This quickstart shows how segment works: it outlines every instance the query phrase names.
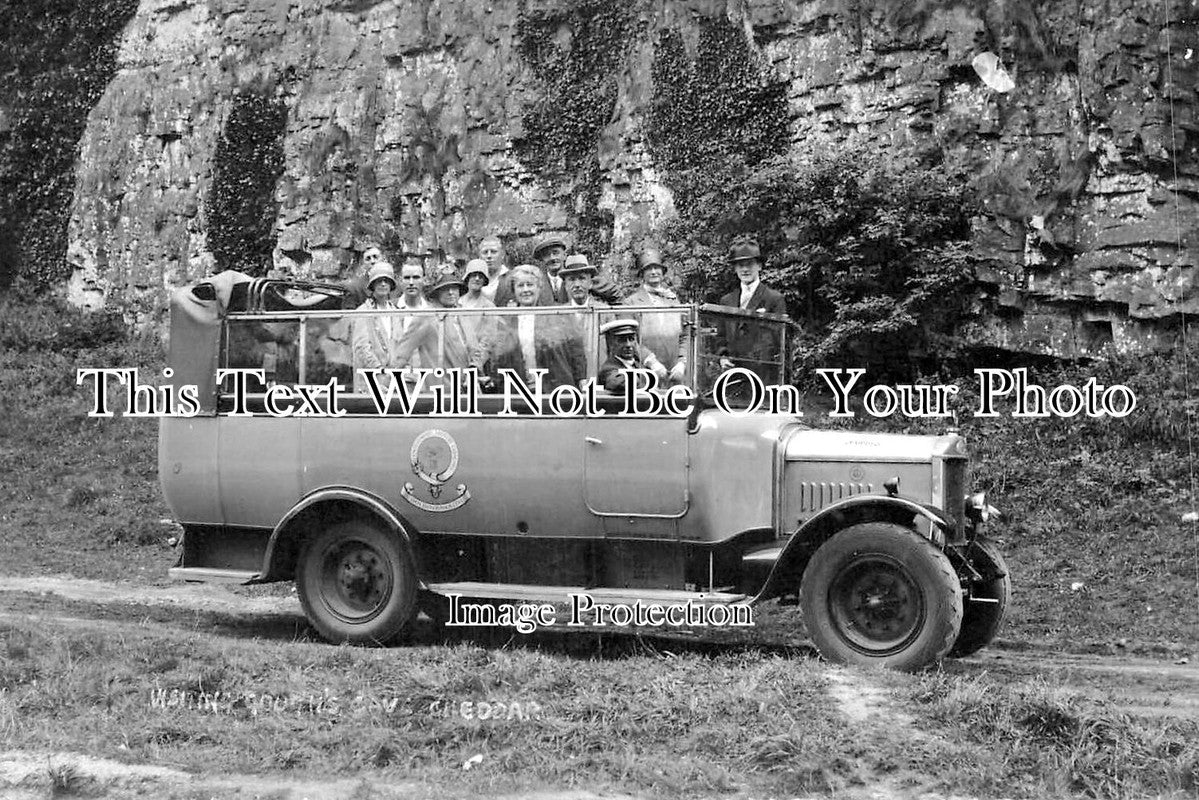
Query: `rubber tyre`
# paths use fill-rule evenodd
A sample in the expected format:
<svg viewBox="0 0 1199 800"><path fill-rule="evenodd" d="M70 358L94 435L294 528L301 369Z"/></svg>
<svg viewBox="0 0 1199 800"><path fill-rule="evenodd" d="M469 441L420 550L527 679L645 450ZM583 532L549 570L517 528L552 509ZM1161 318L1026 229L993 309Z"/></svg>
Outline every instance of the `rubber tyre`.
<svg viewBox="0 0 1199 800"><path fill-rule="evenodd" d="M852 526L834 535L817 550L805 569L800 588L800 601L807 632L821 654L831 662L915 671L942 660L958 636L963 610L959 580L947 556L917 532L891 523L872 522Z"/></svg>
<svg viewBox="0 0 1199 800"><path fill-rule="evenodd" d="M399 537L366 520L351 520L332 525L310 540L301 552L296 579L298 593L306 616L323 638L334 643L384 644L394 640L415 615L417 583L412 559Z"/></svg>
<svg viewBox="0 0 1199 800"><path fill-rule="evenodd" d="M972 543L967 553L967 558L978 572L983 575L984 580L973 585L971 589L971 596L995 600L995 603L965 601L963 619L959 635L948 655L955 658L973 654L987 645L994 639L1004 619L1011 595L1011 581L1007 565L995 542L981 538Z"/></svg>

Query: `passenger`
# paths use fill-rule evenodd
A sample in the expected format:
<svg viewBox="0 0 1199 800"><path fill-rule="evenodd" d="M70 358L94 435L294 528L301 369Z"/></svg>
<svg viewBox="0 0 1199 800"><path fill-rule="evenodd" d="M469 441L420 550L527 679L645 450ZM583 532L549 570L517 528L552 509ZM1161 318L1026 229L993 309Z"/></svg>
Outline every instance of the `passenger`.
<svg viewBox="0 0 1199 800"><path fill-rule="evenodd" d="M596 267L590 264L585 255L573 254L567 258L559 273L562 279L568 299L568 305L575 308L608 308L607 304L591 295L593 281L597 273ZM586 360L586 374L590 375L595 374L599 360L598 317L593 314L578 314L574 320L580 338L583 343Z"/></svg>
<svg viewBox="0 0 1199 800"><path fill-rule="evenodd" d="M466 291L466 285L458 276L452 266L446 265L436 269L434 277L431 281L425 293L431 307L444 308L455 308L459 306L461 296Z"/></svg>
<svg viewBox="0 0 1199 800"><path fill-rule="evenodd" d="M467 263L463 275L466 287L466 291L459 301L459 306L463 308L491 308L496 307L494 301L488 297L486 291L491 281L486 262L482 259L473 259ZM509 274L506 269L504 275Z"/></svg>
<svg viewBox="0 0 1199 800"><path fill-rule="evenodd" d="M371 313L373 314L352 320L352 355L354 392L365 393L369 388L360 370L387 369L393 365L393 359L400 321L393 313ZM369 270L367 286L371 296L356 310L378 312L388 312L396 310L396 305L390 298L396 286L395 271L389 263L380 260Z"/></svg>
<svg viewBox="0 0 1199 800"><path fill-rule="evenodd" d="M492 235L484 238L479 245L479 256L486 266L485 274L487 279L481 291L483 295L493 304L499 306L506 305L512 300L511 287L511 281L508 275L510 271L504 260L504 253L502 243L499 237ZM502 298L497 301L497 295ZM503 290L502 295L498 294Z"/></svg>
<svg viewBox="0 0 1199 800"><path fill-rule="evenodd" d="M475 351L464 328L462 314L423 315L402 335L396 348L395 367L402 369L417 365L413 363L419 356L420 365L428 369L439 367L457 369L481 366L481 354ZM460 295L466 286L451 268L444 268L427 291L438 308L453 309L458 308ZM428 378L426 385L438 382Z"/></svg>
<svg viewBox="0 0 1199 800"><path fill-rule="evenodd" d="M424 267L416 260L410 260L402 266L400 273L400 297L396 304L397 308L402 311L417 310L434 307L425 299L426 277ZM406 334L420 319L421 315L404 314L399 317L400 329L397 333L397 338ZM407 366L418 367L426 366L422 361L418 352Z"/></svg>
<svg viewBox="0 0 1199 800"><path fill-rule="evenodd" d="M777 369L772 365L784 357L777 350L778 344L768 326L755 324L752 320L728 318L720 327L720 340L716 342L716 352L720 357L719 365L722 371L735 366L741 366L752 370L768 384L777 381ZM760 280L762 262L760 249L756 240L746 235L735 238L730 247L728 257L741 286L720 298L720 304L752 312L785 315L787 311L783 295ZM748 391L748 385L742 385L740 391Z"/></svg>
<svg viewBox="0 0 1199 800"><path fill-rule="evenodd" d="M345 281L345 285L348 291L346 308L357 308L370 297L367 284L370 269L376 264L386 260L380 247L373 243L369 243L363 252L359 267L350 278Z"/></svg>
<svg viewBox="0 0 1199 800"><path fill-rule="evenodd" d="M498 370L505 367L516 373L531 387L536 386L532 370L537 369L548 370L542 385L545 392L561 385L575 385L581 388L587 379L585 354L581 339L570 321L549 315L520 314L501 317L492 358L492 378L500 379ZM538 269L531 265L520 265L512 270L516 303L521 307L528 309L537 306L543 277Z"/></svg>
<svg viewBox="0 0 1199 800"><path fill-rule="evenodd" d="M639 315L641 343L652 351L661 363L671 365L671 379L676 382L683 381L686 365L686 340L684 329L685 316L659 312ZM665 282L667 272L659 250L647 248L636 257L637 273L642 285L621 302L627 306L667 306L679 304L678 294Z"/></svg>
<svg viewBox="0 0 1199 800"><path fill-rule="evenodd" d="M594 278L598 273L598 269L589 263L587 257L581 254L574 254L566 258L565 263L558 273L563 282L568 305L575 307L588 307L603 308L608 304L594 297L591 293Z"/></svg>
<svg viewBox="0 0 1199 800"><path fill-rule="evenodd" d="M597 266L597 273L593 280L590 291L592 296L598 300L608 305L614 305L620 302L621 290L618 284L612 277L609 269Z"/></svg>
<svg viewBox="0 0 1199 800"><path fill-rule="evenodd" d="M616 393L624 392L627 380L626 369L650 369L658 379L660 385L665 382L668 376L667 370L650 350L639 344L638 339L639 324L636 320L627 318L614 320L603 324L600 328L601 334L605 336L609 355L599 370L598 381L604 389Z"/></svg>
<svg viewBox="0 0 1199 800"><path fill-rule="evenodd" d="M474 259L467 264L464 274L467 289L466 294L461 297L458 304L459 308L485 309L494 307L494 303L484 295L484 291L489 283L488 267L484 259ZM472 351L481 352L484 362L490 353L490 347L495 335L496 321L493 316L482 314L462 315L462 325ZM509 271L505 268L503 276L509 275Z"/></svg>
<svg viewBox="0 0 1199 800"><path fill-rule="evenodd" d="M397 306L403 310L413 310L431 307L424 295L426 277L424 269L421 264L415 261L408 261L401 269L399 278L401 294Z"/></svg>
<svg viewBox="0 0 1199 800"><path fill-rule="evenodd" d="M362 257L362 262L368 269L377 263L385 260L382 250L377 244L369 244L363 252Z"/></svg>
<svg viewBox="0 0 1199 800"><path fill-rule="evenodd" d="M564 263L567 245L563 237L551 233L541 238L534 248L533 255L543 273L543 287L540 292L539 305L561 305L567 303L567 296L560 270Z"/></svg>
<svg viewBox="0 0 1199 800"><path fill-rule="evenodd" d="M783 315L787 313L786 304L782 294L759 280L762 263L759 245L753 237L742 236L734 239L729 250L728 258L740 282L740 286L720 299L722 305L738 307L744 310Z"/></svg>

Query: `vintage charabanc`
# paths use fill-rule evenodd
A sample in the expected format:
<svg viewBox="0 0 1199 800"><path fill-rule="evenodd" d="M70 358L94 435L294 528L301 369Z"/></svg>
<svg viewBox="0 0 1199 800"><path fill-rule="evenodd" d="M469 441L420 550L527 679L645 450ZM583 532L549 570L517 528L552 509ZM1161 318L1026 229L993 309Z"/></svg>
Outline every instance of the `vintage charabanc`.
<svg viewBox="0 0 1199 800"><path fill-rule="evenodd" d="M158 461L164 494L185 531L174 579L247 583L295 581L304 610L319 634L334 642L374 643L392 640L424 609L439 617L450 597L487 603L568 604L580 596L603 606L722 608L706 620L740 618L729 611L774 598L798 598L808 634L821 654L832 661L912 669L983 648L996 634L1007 604L1011 583L1000 551L984 532L990 506L969 489L966 443L957 435L916 436L811 429L799 414L763 408L760 392L726 391L717 382L732 364L748 387L786 387L787 320L718 306L684 305L658 308L429 310L409 314L348 310L340 287L294 280L249 279L227 272L175 293L171 312L170 357L174 383L198 386L199 413L162 419ZM684 368L675 376L693 400L686 409L629 409L620 394L591 390L588 412L561 414L562 406L469 388L473 404L446 413L444 390L381 398L355 382L354 330L389 314L388 330L417 323L438 329L464 321L516 326L515 316L554 317L582 343L591 369L605 357L597 328L615 314L640 319L642 328L680 332ZM729 349L734 335L755 343L749 355ZM375 389L407 377L383 374Z"/></svg>

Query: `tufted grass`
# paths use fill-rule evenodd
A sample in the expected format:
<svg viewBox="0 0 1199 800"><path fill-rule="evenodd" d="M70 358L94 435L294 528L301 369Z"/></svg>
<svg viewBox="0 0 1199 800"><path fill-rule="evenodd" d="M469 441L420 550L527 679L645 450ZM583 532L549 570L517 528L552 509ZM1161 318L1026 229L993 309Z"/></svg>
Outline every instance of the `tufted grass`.
<svg viewBox="0 0 1199 800"><path fill-rule="evenodd" d="M1185 797L1199 781L1199 721L1182 718L1148 718L1122 713L1046 680L1008 679L987 673L906 675L830 669L799 652L638 640L634 636L586 634L591 646L579 647L580 635L532 637L484 647L473 641L437 643L421 633L405 647L384 650L330 646L305 639L220 636L175 623L80 625L47 619L0 622L0 750L75 752L131 763L150 763L205 774L351 778L387 784L401 780L470 796L543 788L628 792L660 797L840 795L882 790L897 796L932 792L994 797ZM865 701L863 717L850 714L830 685L834 680Z"/></svg>

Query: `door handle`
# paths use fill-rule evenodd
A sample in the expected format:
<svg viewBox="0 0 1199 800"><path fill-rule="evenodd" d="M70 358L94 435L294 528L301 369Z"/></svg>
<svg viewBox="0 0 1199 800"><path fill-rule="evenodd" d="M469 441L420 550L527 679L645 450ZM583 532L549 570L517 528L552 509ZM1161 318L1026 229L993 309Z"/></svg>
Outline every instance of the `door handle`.
<svg viewBox="0 0 1199 800"><path fill-rule="evenodd" d="M585 437L585 441L590 444L597 445L601 445L603 444L602 440L591 436Z"/></svg>

